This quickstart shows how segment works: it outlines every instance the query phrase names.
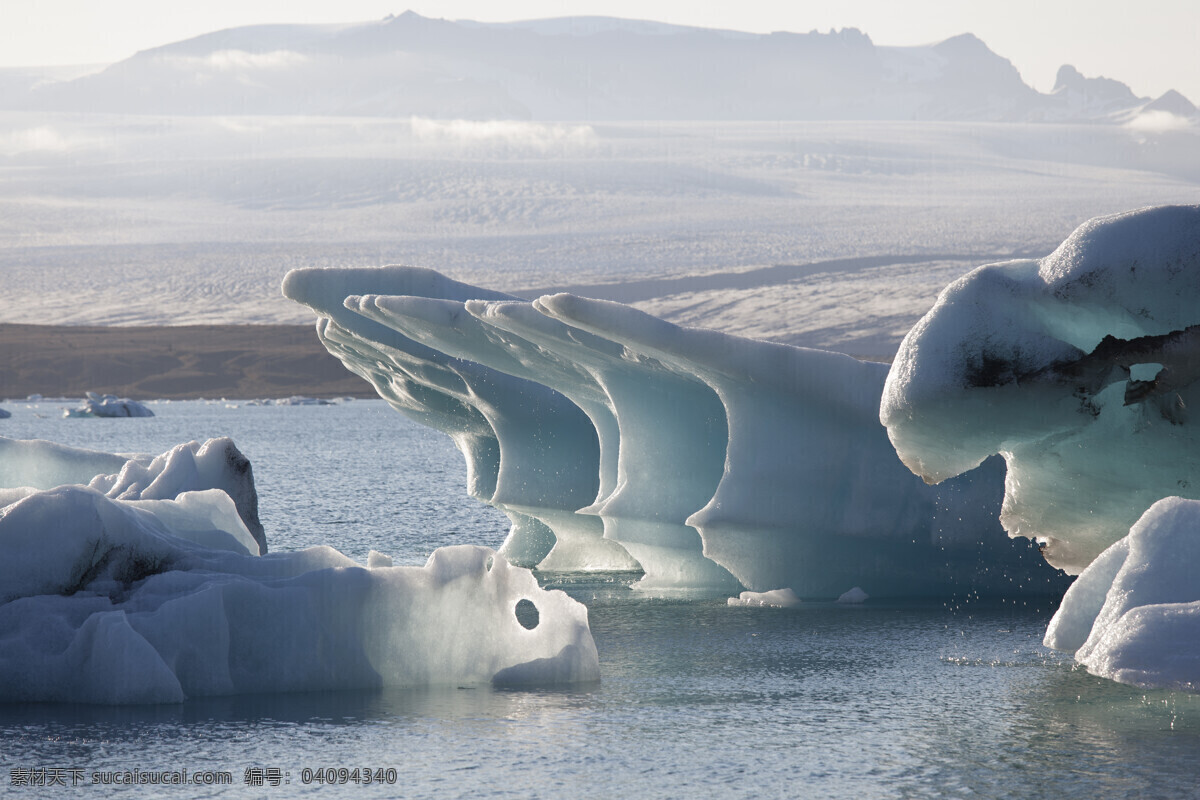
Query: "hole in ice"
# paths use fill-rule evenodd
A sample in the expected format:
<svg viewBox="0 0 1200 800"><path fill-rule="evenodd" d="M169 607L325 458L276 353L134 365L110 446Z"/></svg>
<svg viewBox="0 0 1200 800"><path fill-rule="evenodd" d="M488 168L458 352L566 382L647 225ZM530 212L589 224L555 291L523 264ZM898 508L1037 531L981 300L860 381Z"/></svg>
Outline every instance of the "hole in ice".
<svg viewBox="0 0 1200 800"><path fill-rule="evenodd" d="M494 557L489 556L485 563L485 569L488 573L492 570L494 563Z"/></svg>
<svg viewBox="0 0 1200 800"><path fill-rule="evenodd" d="M518 621L526 630L532 630L537 627L540 621L540 614L533 602L527 599L522 599L515 605L515 613Z"/></svg>

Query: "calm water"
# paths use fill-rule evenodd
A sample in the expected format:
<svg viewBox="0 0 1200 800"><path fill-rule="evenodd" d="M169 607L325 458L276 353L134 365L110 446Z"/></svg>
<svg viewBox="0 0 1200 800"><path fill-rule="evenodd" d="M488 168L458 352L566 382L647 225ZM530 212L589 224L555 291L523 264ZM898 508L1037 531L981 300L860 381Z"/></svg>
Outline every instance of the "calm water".
<svg viewBox="0 0 1200 800"><path fill-rule="evenodd" d="M807 604L795 609L729 608L722 598L681 600L643 597L612 575L556 583L588 605L604 678L598 685L570 691L429 690L223 698L152 708L0 705L3 747L0 795L34 797L46 791L12 785L13 769L59 769L68 785L55 794L166 796L544 797L1099 798L1184 798L1200 796L1200 696L1141 691L1091 677L1039 643L1051 608L1020 605ZM120 451L159 452L188 439L230 434L255 465L264 523L273 550L329 543L356 558L378 548L405 563L420 563L438 545L459 542L499 545L505 519L463 495L461 459L445 437L409 423L380 402L355 402L333 407L228 408L223 404L155 404L156 419L61 420L55 403L5 405L15 416L0 423L0 434ZM177 770L229 772L234 785L126 789L69 785L74 767L86 785L95 771ZM395 784L335 786L304 783L305 768L395 769ZM246 769L265 769L263 787L246 786Z"/></svg>

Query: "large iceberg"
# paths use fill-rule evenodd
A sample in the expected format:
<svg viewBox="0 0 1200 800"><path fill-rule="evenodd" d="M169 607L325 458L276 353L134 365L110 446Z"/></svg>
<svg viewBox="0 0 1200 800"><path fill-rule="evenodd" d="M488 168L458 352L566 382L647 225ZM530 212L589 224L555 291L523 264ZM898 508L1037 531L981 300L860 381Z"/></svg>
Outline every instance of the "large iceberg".
<svg viewBox="0 0 1200 800"><path fill-rule="evenodd" d="M1125 534L1148 507L1165 496L1200 497L1200 427L1192 412L1200 397L1200 206L1152 208L1091 220L1074 232L1057 250L1041 260L1020 260L980 267L945 289L930 312L907 335L889 374L880 415L902 460L931 483L962 474L998 452L1008 464L1001 521L1011 534L1038 539L1049 562L1076 574Z"/></svg>
<svg viewBox="0 0 1200 800"><path fill-rule="evenodd" d="M700 587L722 591L791 589L797 596L833 599L856 584L875 597L1044 593L1064 590L1066 582L1028 543L1008 540L996 521L1003 486L998 461L940 487L927 487L900 464L877 417L887 367L835 354L680 327L619 304L559 294L529 302L451 280L428 269L391 267L378 269L292 271L284 281L283 294L316 310L318 335L327 348L404 414L448 433L466 457L469 493L506 511L514 525L500 552L517 562L545 570L642 568L641 588Z"/></svg>
<svg viewBox="0 0 1200 800"><path fill-rule="evenodd" d="M1065 595L1046 632L1045 645L1073 653L1076 660L1094 674L1137 686L1200 690L1200 546L1200 502L1173 497L1159 501L1144 513L1127 535L1109 547L1084 570Z"/></svg>

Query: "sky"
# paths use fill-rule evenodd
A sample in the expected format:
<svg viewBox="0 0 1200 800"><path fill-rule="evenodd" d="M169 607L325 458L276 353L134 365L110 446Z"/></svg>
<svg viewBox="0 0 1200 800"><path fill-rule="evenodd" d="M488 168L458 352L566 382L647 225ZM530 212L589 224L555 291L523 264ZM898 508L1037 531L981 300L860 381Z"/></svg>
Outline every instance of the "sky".
<svg viewBox="0 0 1200 800"><path fill-rule="evenodd" d="M338 0L211 0L184 3L155 0L0 0L0 67L111 63L141 50L225 28L249 24L354 22L378 19L410 9L423 16L496 22L568 16L600 15L765 33L780 30L799 32L856 26L880 45L925 45L965 32L975 33L995 52L1011 60L1031 87L1050 92L1058 67L1067 62L1089 77L1101 75L1126 82L1138 95L1156 97L1173 87L1200 105L1200 3L1195 0L868 0L741 0L735 3L698 3L692 0Z"/></svg>

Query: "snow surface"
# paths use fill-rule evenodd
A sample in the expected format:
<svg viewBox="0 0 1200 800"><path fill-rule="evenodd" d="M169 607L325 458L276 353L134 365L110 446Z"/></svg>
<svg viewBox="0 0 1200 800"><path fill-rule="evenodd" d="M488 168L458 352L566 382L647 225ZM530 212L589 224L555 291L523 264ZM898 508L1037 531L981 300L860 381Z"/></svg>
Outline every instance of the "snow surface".
<svg viewBox="0 0 1200 800"><path fill-rule="evenodd" d="M1093 674L1142 687L1200 690L1200 583L1195 566L1200 562L1200 502L1171 496L1156 503L1142 515L1126 536L1116 542L1085 568L1065 595L1045 634L1045 645L1069 652Z"/></svg>
<svg viewBox="0 0 1200 800"><path fill-rule="evenodd" d="M981 267L946 288L931 311L907 335L889 374L880 414L902 460L926 480L939 481L971 469L993 454L1003 454L1008 469L1001 521L1011 535L1038 538L1050 563L1076 574L1124 534L1149 506L1164 496L1200 497L1200 465L1196 423L1190 411L1200 400L1198 345L1190 326L1200 324L1200 205L1153 208L1090 220L1044 259L1014 261Z"/></svg>
<svg viewBox="0 0 1200 800"><path fill-rule="evenodd" d="M438 549L423 567L393 567L388 556L372 550L366 569L329 547L261 556L266 540L252 537L226 487L254 494L248 464L228 439L182 445L147 463L35 441L0 440L0 463L6 487L0 491L0 701L62 701L92 703L171 703L195 696L376 687L385 685L561 683L596 680L599 666L584 607L559 591L542 591L529 571L513 568L487 548L467 546ZM96 475L86 487L79 476L122 464L118 473ZM200 481L218 489L184 490Z"/></svg>
<svg viewBox="0 0 1200 800"><path fill-rule="evenodd" d="M448 433L466 456L469 493L509 514L514 526L501 551L516 562L552 571L642 567L641 588L768 589L787 585L802 597L836 598L848 586L860 585L877 597L1060 591L1066 584L1028 544L1010 542L995 521L1001 485L998 462L940 488L927 487L900 464L876 415L887 367L839 355L676 326L624 305L561 294L526 302L451 280L427 269L395 267L373 270L298 270L288 274L282 291L319 313L318 334L325 345L402 413Z"/></svg>
<svg viewBox="0 0 1200 800"><path fill-rule="evenodd" d="M73 418L96 417L118 418L123 417L150 417L154 416L153 412L142 403L126 398L119 398L113 395L99 395L93 392L88 392L81 405L77 408L64 410L64 416Z"/></svg>

